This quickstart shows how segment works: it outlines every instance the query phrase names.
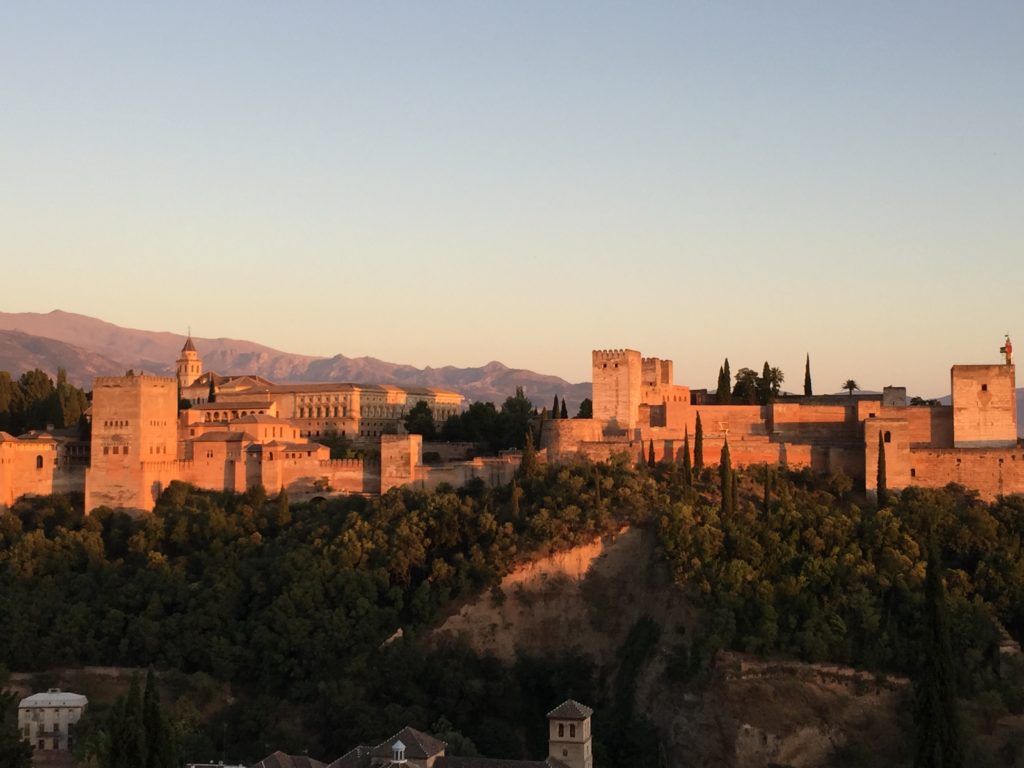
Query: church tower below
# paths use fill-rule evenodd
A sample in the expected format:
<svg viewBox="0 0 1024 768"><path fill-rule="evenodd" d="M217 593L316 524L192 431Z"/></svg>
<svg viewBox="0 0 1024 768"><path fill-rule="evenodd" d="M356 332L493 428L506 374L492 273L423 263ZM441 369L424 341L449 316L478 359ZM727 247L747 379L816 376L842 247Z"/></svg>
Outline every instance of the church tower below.
<svg viewBox="0 0 1024 768"><path fill-rule="evenodd" d="M176 364L179 390L183 390L194 383L203 373L201 360L189 333Z"/></svg>
<svg viewBox="0 0 1024 768"><path fill-rule="evenodd" d="M569 768L593 768L593 759L591 729L591 718L593 710L571 699L560 705L547 714L549 722L549 758L553 758Z"/></svg>

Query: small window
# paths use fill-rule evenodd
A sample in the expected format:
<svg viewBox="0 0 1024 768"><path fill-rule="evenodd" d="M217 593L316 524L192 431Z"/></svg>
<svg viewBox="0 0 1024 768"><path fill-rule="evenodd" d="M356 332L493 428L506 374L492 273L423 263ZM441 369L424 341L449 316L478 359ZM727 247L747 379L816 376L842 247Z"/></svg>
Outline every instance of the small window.
<svg viewBox="0 0 1024 768"><path fill-rule="evenodd" d="M891 441L891 432L887 431L884 434L884 442L886 443L890 443Z"/></svg>
<svg viewBox="0 0 1024 768"><path fill-rule="evenodd" d="M916 477L916 470L915 468L911 468L910 473L911 477Z"/></svg>
<svg viewBox="0 0 1024 768"><path fill-rule="evenodd" d="M570 738L575 738L576 734L576 728L575 724L570 724L569 728L570 734L569 732Z"/></svg>
<svg viewBox="0 0 1024 768"><path fill-rule="evenodd" d="M42 469L44 464L42 455L37 455L36 460L36 468L38 469Z"/></svg>
<svg viewBox="0 0 1024 768"><path fill-rule="evenodd" d="M558 736L560 737L564 737L564 724L559 722L558 727Z"/></svg>
<svg viewBox="0 0 1024 768"><path fill-rule="evenodd" d="M983 391L988 391L988 385L986 384L982 384L981 389Z"/></svg>

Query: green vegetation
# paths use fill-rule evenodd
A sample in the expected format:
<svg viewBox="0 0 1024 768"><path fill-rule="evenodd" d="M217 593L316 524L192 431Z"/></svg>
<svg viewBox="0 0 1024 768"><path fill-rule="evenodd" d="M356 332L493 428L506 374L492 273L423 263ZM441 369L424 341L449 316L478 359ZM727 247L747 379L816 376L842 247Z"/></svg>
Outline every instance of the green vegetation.
<svg viewBox="0 0 1024 768"><path fill-rule="evenodd" d="M525 445L526 434L531 428L531 423L538 415L530 400L524 394L522 388L517 388L515 396L507 397L499 412L493 403L472 403L464 413L451 416L444 424L441 433L442 440L453 442L472 442L492 452L513 448L522 449ZM552 417L557 418L558 414L553 413Z"/></svg>
<svg viewBox="0 0 1024 768"><path fill-rule="evenodd" d="M575 418L580 419L588 419L593 418L593 404L591 398L585 398L581 403L579 407L578 412Z"/></svg>
<svg viewBox="0 0 1024 768"><path fill-rule="evenodd" d="M4 687L7 681L7 671L0 665L0 766L7 768L31 768L32 747L20 738L17 723L17 706L18 698L15 694L4 691Z"/></svg>
<svg viewBox="0 0 1024 768"><path fill-rule="evenodd" d="M723 405L731 403L731 373L728 358L726 358L723 365L719 368L716 395L716 402Z"/></svg>
<svg viewBox="0 0 1024 768"><path fill-rule="evenodd" d="M804 395L808 397L812 396L813 392L809 360L809 352L806 357L803 389L804 387Z"/></svg>
<svg viewBox="0 0 1024 768"><path fill-rule="evenodd" d="M851 397L855 390L859 390L860 388L856 381L852 379L848 379L843 383L842 388L848 391Z"/></svg>
<svg viewBox="0 0 1024 768"><path fill-rule="evenodd" d="M432 410L426 401L420 400L413 407L404 417L404 424L406 431L410 434L415 434L423 436L424 440L432 440L436 438L437 434Z"/></svg>
<svg viewBox="0 0 1024 768"><path fill-rule="evenodd" d="M421 636L454 601L482 595L503 601L499 579L522 559L574 546L629 524L655 527L663 557L702 613L670 659L670 677L692 687L708 679L715 654L722 649L843 663L926 681L944 679L994 713L1024 710L1021 685L999 662L997 620L1015 637L1024 636L1024 498L1010 497L988 505L962 488L892 492L888 507L868 506L843 474L824 476L777 467L734 468L724 447L720 472L685 472L670 459L637 468L624 456L605 464L542 465L535 459L530 429L523 429L524 465L514 484L492 490L480 482L430 493L397 489L376 500L352 496L296 506L256 489L243 495L207 493L172 483L150 516L136 518L104 508L84 518L78 501L64 497L24 500L0 518L0 663L24 671L83 664L168 668L232 685L233 704L206 717L174 715L184 758L256 759L275 749L335 757L354 745L383 738L407 723L424 729L438 723L466 749L493 756L534 757L544 753L546 737L538 715L569 695L594 706L597 759L604 764L657 765L657 739L634 702L636 680L659 644L657 624L639 621L609 667L573 650L543 659L521 656L512 664L477 654L457 640L429 650ZM942 596L952 666L928 668L944 657L934 612ZM944 598L939 570L926 565L930 536L947 571ZM949 701L942 688L919 701ZM703 439L698 425L694 460ZM136 707L130 694L121 710Z"/></svg>
<svg viewBox="0 0 1024 768"><path fill-rule="evenodd" d="M7 371L0 371L0 430L16 435L28 430L43 429L50 425L60 428L82 426L83 415L88 406L87 396L84 391L68 383L65 369L59 369L56 384L43 370L36 369L23 373L16 382Z"/></svg>

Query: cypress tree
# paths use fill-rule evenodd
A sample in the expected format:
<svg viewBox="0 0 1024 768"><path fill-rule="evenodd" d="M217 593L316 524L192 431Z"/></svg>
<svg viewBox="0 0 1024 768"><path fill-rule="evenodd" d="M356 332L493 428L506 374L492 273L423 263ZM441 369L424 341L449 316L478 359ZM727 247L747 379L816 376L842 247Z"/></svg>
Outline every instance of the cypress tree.
<svg viewBox="0 0 1024 768"><path fill-rule="evenodd" d="M522 491L518 484L517 478L513 477L511 493L511 517L514 522L518 521L520 517L520 498L522 495Z"/></svg>
<svg viewBox="0 0 1024 768"><path fill-rule="evenodd" d="M728 445L727 438L721 451L719 467L721 498L721 516L723 521L731 517L734 510L734 493L730 455Z"/></svg>
<svg viewBox="0 0 1024 768"><path fill-rule="evenodd" d="M684 428L684 438L682 464L682 480L685 487L691 487L693 480L688 433L688 428Z"/></svg>
<svg viewBox="0 0 1024 768"><path fill-rule="evenodd" d="M567 407L563 396L561 403L561 406L559 418L562 419L568 419L568 414Z"/></svg>
<svg viewBox="0 0 1024 768"><path fill-rule="evenodd" d="M732 388L731 390L731 373L728 358L726 358L722 367L720 367L717 389L717 402L720 404L729 404L731 401Z"/></svg>
<svg viewBox="0 0 1024 768"><path fill-rule="evenodd" d="M520 476L524 477L528 477L535 473L537 465L537 461L533 438L532 429L526 429L525 444L522 452L522 456L520 466Z"/></svg>
<svg viewBox="0 0 1024 768"><path fill-rule="evenodd" d="M703 433L700 413L698 412L696 417L695 432L694 454L693 459L693 470L695 474L699 476L703 469L704 464L703 459Z"/></svg>
<svg viewBox="0 0 1024 768"><path fill-rule="evenodd" d="M649 441L648 455L647 462L649 467L653 468L656 464L655 455L655 450L652 438Z"/></svg>
<svg viewBox="0 0 1024 768"><path fill-rule="evenodd" d="M877 470L876 484L877 488L877 504L878 508L882 508L886 506L888 502L885 445L883 437L883 433L880 429L878 437L878 447Z"/></svg>
<svg viewBox="0 0 1024 768"><path fill-rule="evenodd" d="M112 750L117 758L110 761L113 768L142 768L146 765L147 750L145 724L142 697L137 676L133 676L130 688L121 713L120 727L112 733Z"/></svg>
<svg viewBox="0 0 1024 768"><path fill-rule="evenodd" d="M216 388L213 374L211 371L210 376L207 403L214 403L216 400Z"/></svg>
<svg viewBox="0 0 1024 768"><path fill-rule="evenodd" d="M554 397L553 404L551 412L551 419L558 419L560 410L559 407L559 399L557 393Z"/></svg>
<svg viewBox="0 0 1024 768"><path fill-rule="evenodd" d="M738 478L737 472L731 472L732 480L732 485L731 489L732 497L732 507L734 511L739 509L739 501Z"/></svg>
<svg viewBox="0 0 1024 768"><path fill-rule="evenodd" d="M812 385L809 362L809 354L808 352L805 363L804 384L804 395L808 397L812 396Z"/></svg>
<svg viewBox="0 0 1024 768"><path fill-rule="evenodd" d="M767 360L764 363L761 377L758 383L760 387L760 397L759 399L761 404L768 404L771 399L771 369Z"/></svg>
<svg viewBox="0 0 1024 768"><path fill-rule="evenodd" d="M925 584L924 631L921 652L922 665L914 685L915 705L914 717L917 734L917 743L914 768L962 768L965 763L965 744L960 722L956 696L956 672L950 637L949 624L939 549L933 533L929 543Z"/></svg>
<svg viewBox="0 0 1024 768"><path fill-rule="evenodd" d="M772 475L770 466L766 464L765 467L764 490L764 496L763 505L765 514L768 515L770 511L771 495L771 489Z"/></svg>
<svg viewBox="0 0 1024 768"><path fill-rule="evenodd" d="M164 716L160 707L159 694L153 672L149 669L143 699L143 715L146 738L147 757L145 768L178 768L181 764L171 725Z"/></svg>

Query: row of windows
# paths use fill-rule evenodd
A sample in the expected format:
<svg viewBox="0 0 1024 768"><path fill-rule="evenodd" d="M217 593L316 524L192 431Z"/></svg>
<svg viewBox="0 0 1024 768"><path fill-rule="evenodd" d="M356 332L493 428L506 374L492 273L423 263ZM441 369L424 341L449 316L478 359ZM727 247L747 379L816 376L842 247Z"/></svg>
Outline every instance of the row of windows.
<svg viewBox="0 0 1024 768"><path fill-rule="evenodd" d="M123 454L124 455L129 455L129 448L126 444L125 446L104 446L103 450L103 454L107 455L111 453L115 455Z"/></svg>
<svg viewBox="0 0 1024 768"><path fill-rule="evenodd" d="M149 454L167 454L166 446L149 446Z"/></svg>
<svg viewBox="0 0 1024 768"><path fill-rule="evenodd" d="M240 411L223 411L225 412L215 411L212 413L206 413L204 417L204 422L219 421L231 418L238 418L250 415L265 415L265 410L244 410Z"/></svg>
<svg viewBox="0 0 1024 768"><path fill-rule="evenodd" d="M321 406L313 407L299 407L298 412L299 418L328 418L333 417L337 418L344 417L348 415L346 407L329 406L321 408Z"/></svg>
<svg viewBox="0 0 1024 768"><path fill-rule="evenodd" d="M103 422L105 427L127 427L129 422L126 420L107 420Z"/></svg>

